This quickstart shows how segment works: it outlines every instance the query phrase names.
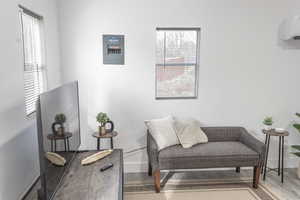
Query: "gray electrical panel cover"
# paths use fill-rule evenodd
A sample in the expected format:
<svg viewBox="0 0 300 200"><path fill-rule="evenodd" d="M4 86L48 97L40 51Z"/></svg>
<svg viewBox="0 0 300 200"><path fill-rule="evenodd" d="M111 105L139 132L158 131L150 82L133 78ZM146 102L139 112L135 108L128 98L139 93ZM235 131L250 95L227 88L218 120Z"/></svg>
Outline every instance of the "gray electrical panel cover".
<svg viewBox="0 0 300 200"><path fill-rule="evenodd" d="M124 35L103 35L103 64L118 65L124 65Z"/></svg>

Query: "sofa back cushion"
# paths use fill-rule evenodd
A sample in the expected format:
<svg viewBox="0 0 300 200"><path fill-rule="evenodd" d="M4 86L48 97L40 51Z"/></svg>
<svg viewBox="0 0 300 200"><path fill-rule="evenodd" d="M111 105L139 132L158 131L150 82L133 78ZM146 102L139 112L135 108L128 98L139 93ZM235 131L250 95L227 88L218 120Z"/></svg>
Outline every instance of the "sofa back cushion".
<svg viewBox="0 0 300 200"><path fill-rule="evenodd" d="M191 118L189 119L183 119L175 118L174 123L175 121L174 125L176 132L178 138L183 148L189 148L197 144L202 143L207 143L208 141L208 139L206 135L202 130L200 127L200 122L196 120Z"/></svg>
<svg viewBox="0 0 300 200"><path fill-rule="evenodd" d="M146 120L145 123L146 126L153 138L156 142L158 147L158 151L170 146L179 144L180 143L176 134L174 127L174 121L172 116L169 116L164 118L158 119Z"/></svg>
<svg viewBox="0 0 300 200"><path fill-rule="evenodd" d="M242 128L240 127L202 127L200 128L204 131L208 138L208 142L229 141L239 141L242 132Z"/></svg>

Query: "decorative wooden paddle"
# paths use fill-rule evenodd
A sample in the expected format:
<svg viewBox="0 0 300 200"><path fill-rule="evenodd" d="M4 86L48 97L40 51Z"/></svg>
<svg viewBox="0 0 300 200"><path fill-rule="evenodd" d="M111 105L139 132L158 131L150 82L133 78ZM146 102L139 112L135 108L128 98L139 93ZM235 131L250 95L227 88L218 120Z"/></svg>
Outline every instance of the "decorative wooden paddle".
<svg viewBox="0 0 300 200"><path fill-rule="evenodd" d="M46 151L45 156L52 164L59 166L64 166L66 162L65 158L56 153L51 152L47 152Z"/></svg>
<svg viewBox="0 0 300 200"><path fill-rule="evenodd" d="M81 165L87 165L95 162L99 160L104 158L109 155L114 151L112 150L103 150L105 151L101 151L91 155L87 157L81 161Z"/></svg>

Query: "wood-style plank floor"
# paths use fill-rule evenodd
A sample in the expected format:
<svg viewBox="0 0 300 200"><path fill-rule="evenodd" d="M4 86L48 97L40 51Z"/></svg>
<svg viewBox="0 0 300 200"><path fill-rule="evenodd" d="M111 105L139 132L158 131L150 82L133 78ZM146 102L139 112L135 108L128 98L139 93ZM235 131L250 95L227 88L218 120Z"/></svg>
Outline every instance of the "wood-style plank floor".
<svg viewBox="0 0 300 200"><path fill-rule="evenodd" d="M197 181L197 179L206 179L214 181L219 180L226 182L232 180L246 180L252 178L252 170L242 169L240 173L236 173L234 169L230 170L218 170L196 171L183 172L167 173L162 173L162 182L169 181L176 181L182 184L186 181L188 182L193 181ZM280 181L280 177L274 172L270 172L267 174L266 181L260 180L261 184L263 184L274 194L280 199L285 200L300 200L300 179L298 179L296 173L296 169L285 169L285 181L283 185ZM128 183L133 184L131 183L153 184L153 178L148 176L147 173L126 173L124 179L125 177L125 184ZM36 193L36 189L38 186L33 189L25 199L26 200L37 200Z"/></svg>

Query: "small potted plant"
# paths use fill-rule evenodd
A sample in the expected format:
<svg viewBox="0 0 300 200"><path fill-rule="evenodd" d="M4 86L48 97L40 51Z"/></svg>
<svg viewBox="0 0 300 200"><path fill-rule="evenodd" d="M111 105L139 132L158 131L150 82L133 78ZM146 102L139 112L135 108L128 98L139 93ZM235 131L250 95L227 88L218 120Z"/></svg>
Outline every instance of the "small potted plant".
<svg viewBox="0 0 300 200"><path fill-rule="evenodd" d="M55 120L54 118L55 122L52 125L53 133L57 134L58 135L64 135L65 130L64 125L64 124L66 121L66 116L62 113L55 115ZM60 127L56 128L57 124Z"/></svg>
<svg viewBox="0 0 300 200"><path fill-rule="evenodd" d="M100 124L99 129L99 133L100 135L104 135L106 133L105 124L110 121L110 120L106 113L101 112L99 113L98 114L96 118L98 123Z"/></svg>
<svg viewBox="0 0 300 200"><path fill-rule="evenodd" d="M295 152L291 152L298 157L300 157L300 145L293 145L291 147L295 150L297 151ZM300 124L298 123L294 123L293 126L296 130L297 128L297 130L300 134ZM298 166L297 173L298 178L300 178L300 161ZM298 113L294 114L298 117L300 117L300 113Z"/></svg>
<svg viewBox="0 0 300 200"><path fill-rule="evenodd" d="M265 124L264 129L267 130L271 130L272 129L272 125L274 122L273 123L273 118L271 117L265 117L263 121L264 126Z"/></svg>

